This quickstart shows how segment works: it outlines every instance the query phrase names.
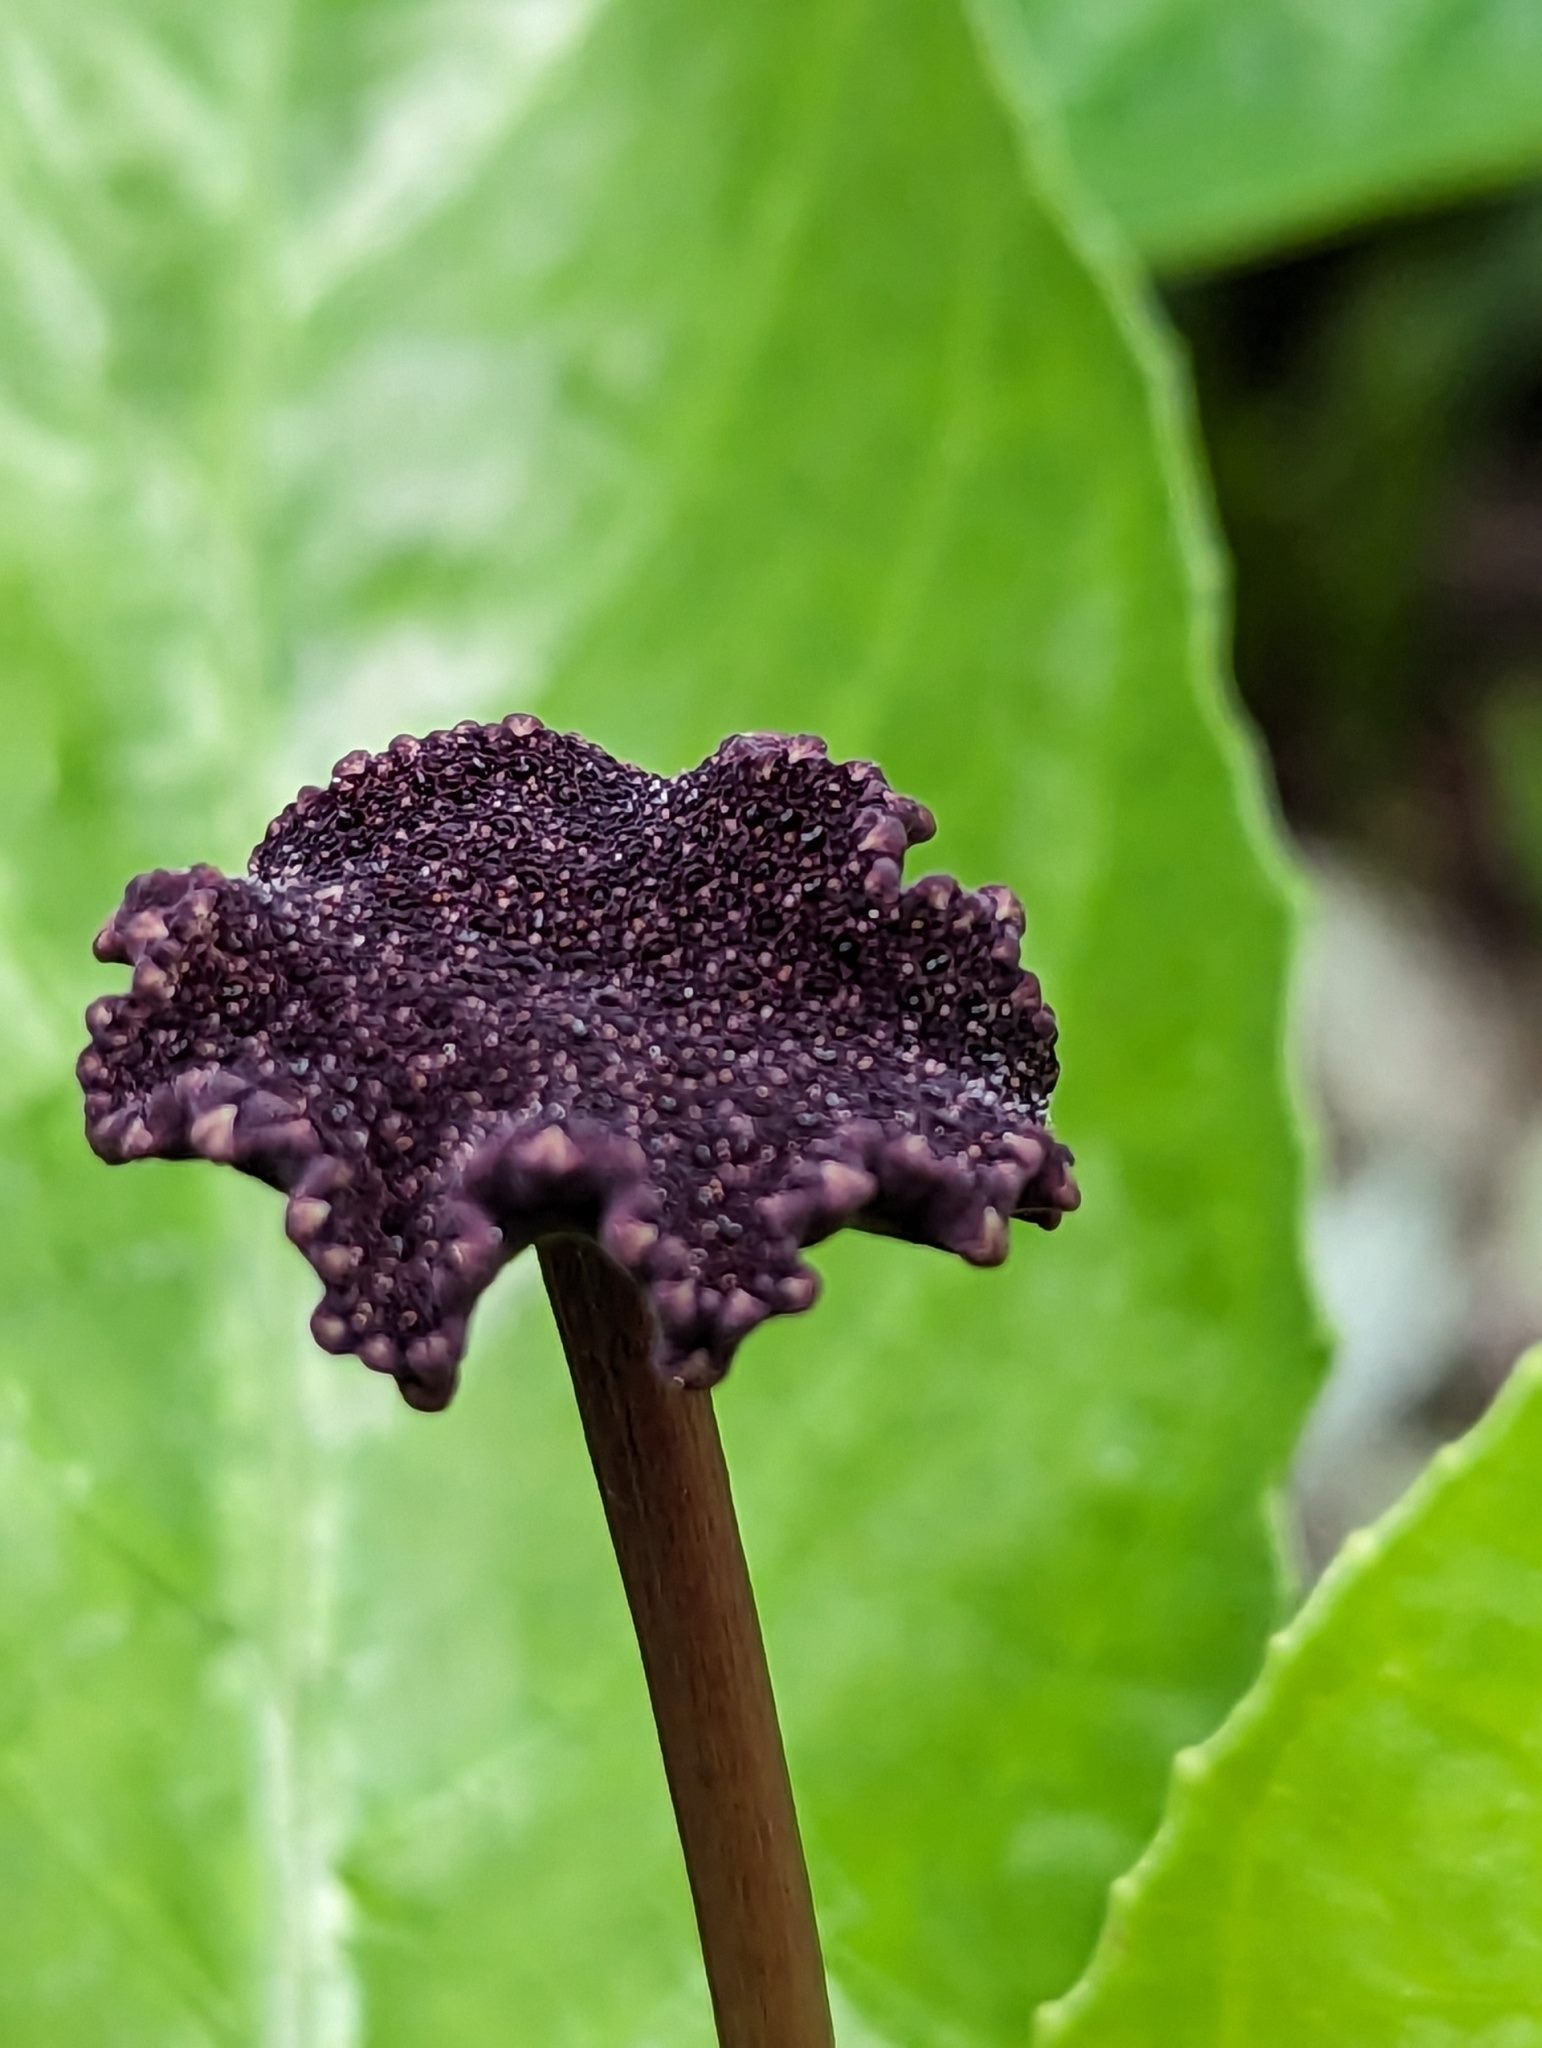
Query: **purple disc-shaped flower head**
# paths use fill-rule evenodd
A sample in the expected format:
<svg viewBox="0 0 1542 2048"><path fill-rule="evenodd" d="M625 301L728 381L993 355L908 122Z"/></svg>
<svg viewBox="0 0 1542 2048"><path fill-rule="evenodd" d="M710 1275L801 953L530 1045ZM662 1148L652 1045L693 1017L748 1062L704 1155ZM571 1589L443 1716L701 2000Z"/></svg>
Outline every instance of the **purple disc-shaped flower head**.
<svg viewBox="0 0 1542 2048"><path fill-rule="evenodd" d="M1023 913L1004 888L968 892L945 876L902 885L905 848L931 835L931 818L864 762L834 764L813 738L736 736L692 772L662 779L523 715L349 756L276 819L239 879L207 867L139 876L96 942L97 957L133 966L131 989L92 1004L80 1067L90 1144L106 1161L199 1156L232 1164L287 1192L287 1228L325 1284L311 1327L321 1345L394 1375L414 1406L437 1409L452 1395L472 1305L504 1261L545 1234L589 1232L644 1290L657 1322L657 1369L685 1383L711 1384L759 1321L812 1303L817 1283L800 1250L848 1224L943 1247L983 1265L1003 1258L1012 1216L1050 1227L1077 1202L1068 1153L1044 1128L1056 1072L1054 1018L1018 957Z"/></svg>

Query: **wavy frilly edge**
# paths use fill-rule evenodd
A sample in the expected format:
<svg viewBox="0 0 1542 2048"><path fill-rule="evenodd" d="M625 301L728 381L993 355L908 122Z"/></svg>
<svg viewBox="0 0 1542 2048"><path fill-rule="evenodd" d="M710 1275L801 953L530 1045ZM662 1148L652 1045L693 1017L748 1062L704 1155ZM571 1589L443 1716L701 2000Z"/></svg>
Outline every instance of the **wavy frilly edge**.
<svg viewBox="0 0 1542 2048"><path fill-rule="evenodd" d="M185 956L202 941L229 877L206 864L184 871L154 870L135 879L94 943L96 958L133 969L128 994L98 998L85 1013L91 1043L78 1059L89 1145L105 1163L198 1158L233 1166L286 1193L285 1230L324 1284L310 1327L320 1347L395 1377L408 1404L427 1412L445 1407L455 1392L470 1313L506 1262L546 1236L588 1234L642 1290L655 1321L654 1369L679 1386L709 1387L722 1377L743 1337L770 1317L809 1309L821 1284L800 1253L847 1226L937 1247L984 1267L1006 1258L1011 1218L1051 1229L1080 1204L1071 1151L1039 1123L1001 1134L990 1157L969 1160L935 1149L919 1131L888 1128L878 1118L857 1118L789 1153L783 1182L756 1202L761 1255L750 1285L719 1291L693 1277L689 1247L671 1231L662 1191L639 1144L578 1115L509 1117L473 1146L441 1190L428 1252L434 1327L406 1340L353 1328L341 1289L364 1258L357 1221L363 1164L340 1154L300 1098L191 1051L187 1067L138 1096L115 1099L108 1086L116 1028L127 1004L153 1007L169 998ZM1049 1049L1057 1028L1036 976L1020 966L1023 909L1007 888L965 889L948 875L902 883L902 859L936 829L926 806L892 791L873 763L849 762L844 770L858 785L862 891L873 903L989 933L991 960L1012 973L1009 1009ZM828 758L817 738L758 734L730 738L706 764L740 761L770 775L788 761ZM521 741L546 729L523 713L496 726L461 725L454 733L508 734ZM326 792L305 789L268 832L304 816ZM382 757L353 753L336 764L333 789ZM388 753L408 762L442 735L394 740Z"/></svg>

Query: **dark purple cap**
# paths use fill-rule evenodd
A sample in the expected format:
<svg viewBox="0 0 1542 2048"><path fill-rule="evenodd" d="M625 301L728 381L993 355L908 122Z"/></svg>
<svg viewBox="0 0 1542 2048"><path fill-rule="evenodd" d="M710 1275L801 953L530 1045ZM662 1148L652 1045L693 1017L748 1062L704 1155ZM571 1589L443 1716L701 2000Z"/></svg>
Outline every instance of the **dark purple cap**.
<svg viewBox="0 0 1542 2048"><path fill-rule="evenodd" d="M947 876L901 884L902 858L934 829L925 808L893 793L871 763L833 763L815 738L735 736L694 771L661 779L519 715L349 756L275 820L240 879L207 867L139 876L95 944L98 958L132 965L131 990L93 1003L80 1067L90 1144L105 1161L199 1156L227 1162L286 1191L288 1231L326 1285L311 1324L318 1343L396 1377L409 1403L430 1410L450 1400L474 1302L504 1261L544 1234L590 1232L645 1291L657 1319L656 1367L685 1384L712 1384L757 1322L810 1305L818 1287L799 1250L847 1224L943 1247L981 1265L1003 1259L1012 1216L1050 1228L1078 1201L1068 1151L1044 1129L1057 1069L1054 1018L1018 957L1023 913L1006 889L965 890Z"/></svg>

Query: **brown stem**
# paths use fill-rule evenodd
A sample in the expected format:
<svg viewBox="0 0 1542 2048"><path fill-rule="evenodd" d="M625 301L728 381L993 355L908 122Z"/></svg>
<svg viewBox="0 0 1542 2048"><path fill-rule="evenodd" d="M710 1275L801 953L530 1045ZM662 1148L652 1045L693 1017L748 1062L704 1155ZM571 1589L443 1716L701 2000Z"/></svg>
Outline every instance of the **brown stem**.
<svg viewBox="0 0 1542 2048"><path fill-rule="evenodd" d="M766 1662L710 1394L663 1387L649 1366L650 1328L644 1303L628 1278L591 1241L566 1237L543 1243L540 1254L642 1656L694 1904L721 2048L831 2048L833 2034L812 1902Z"/></svg>

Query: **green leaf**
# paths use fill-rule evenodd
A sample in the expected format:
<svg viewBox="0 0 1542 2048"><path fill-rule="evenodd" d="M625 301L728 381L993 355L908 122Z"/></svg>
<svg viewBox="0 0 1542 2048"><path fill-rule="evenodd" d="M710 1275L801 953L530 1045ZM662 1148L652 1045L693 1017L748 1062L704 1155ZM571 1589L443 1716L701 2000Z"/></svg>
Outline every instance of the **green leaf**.
<svg viewBox="0 0 1542 2048"><path fill-rule="evenodd" d="M1448 201L1534 174L1542 162L1542 10L1518 0L1342 0L1312 7L1285 0L1016 0L1032 40L1031 76L1061 113L1080 170L1144 253L1167 267L1231 260L1405 207Z"/></svg>
<svg viewBox="0 0 1542 2048"><path fill-rule="evenodd" d="M532 705L662 769L683 765L736 726L815 726L936 804L942 860L1031 898L1031 947L1066 1025L1061 1117L1088 1189L1083 1213L991 1274L871 1240L831 1246L820 1310L757 1337L720 1400L850 2042L1007 2043L1086 1957L1105 1884L1147 1837L1172 1751L1212 1727L1244 1681L1278 1601L1261 1493L1279 1471L1316 1368L1294 1255L1297 1165L1277 1069L1288 921L1248 764L1217 692L1214 572L1170 368L1120 280L1088 266L1053 177L1021 159L960 16L930 0L875 6L649 0L508 10L395 0L299 11L161 0L99 11L90 35L36 0L15 28L25 152L0 164L0 556L7 706L0 939L6 1102L0 1622L0 2039L152 2047L705 2041L706 2003L638 1666L544 1304L524 1267L494 1290L456 1407L428 1422L305 1337L312 1288L264 1188L179 1166L108 1176L85 1154L68 1067L101 972L85 948L132 870L202 857L237 863L271 810L345 748L464 715Z"/></svg>
<svg viewBox="0 0 1542 2048"><path fill-rule="evenodd" d="M1534 1504L1542 1451L1542 1353L1532 1353L1483 1424L1448 1450L1382 1523L1351 1538L1301 1616L1273 1643L1261 1681L1214 1741L1179 1758L1168 1821L1143 1865L1115 1888L1115 1906L1094 1966L1077 1992L1042 2016L1038 2039L1057 2048L1108 2048L1170 2039L1197 2048L1244 2042L1251 2048L1529 2048L1542 2041L1542 1932L1534 1874L1542 1847L1542 1744L1535 1705L1542 1686L1542 1543Z"/></svg>

